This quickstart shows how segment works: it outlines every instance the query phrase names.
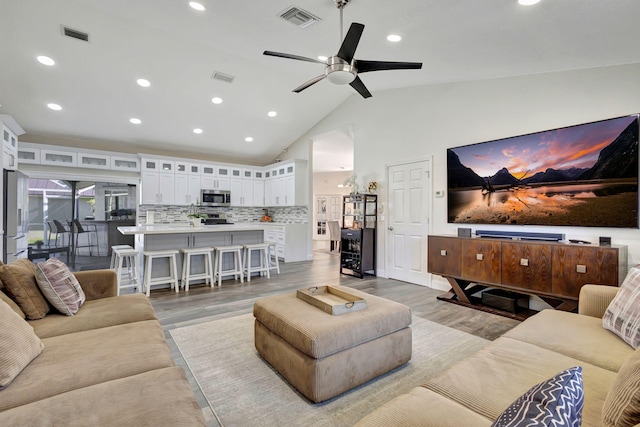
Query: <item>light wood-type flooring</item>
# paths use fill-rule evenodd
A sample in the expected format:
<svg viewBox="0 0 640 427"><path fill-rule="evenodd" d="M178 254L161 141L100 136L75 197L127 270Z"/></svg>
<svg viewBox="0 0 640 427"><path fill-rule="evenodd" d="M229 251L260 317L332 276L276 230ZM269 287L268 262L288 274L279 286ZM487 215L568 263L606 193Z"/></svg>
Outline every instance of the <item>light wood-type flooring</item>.
<svg viewBox="0 0 640 427"><path fill-rule="evenodd" d="M280 264L281 272L278 276L274 271L270 280L265 277L253 277L250 283L241 283L232 279L224 280L221 287L212 287L201 285L191 285L189 292L182 291L178 294L170 290L151 290L151 300L156 314L163 326L167 341L177 364L184 367L190 382L210 426L219 426L189 371L169 332L172 329L206 321L250 313L254 304L258 299L277 294L315 286L328 285L340 285L347 286L402 303L410 307L414 315L491 340L495 339L519 323L515 320L437 300L436 296L443 292L405 282L370 276L360 279L339 274L339 253L329 251L329 242L314 242L314 261Z"/></svg>

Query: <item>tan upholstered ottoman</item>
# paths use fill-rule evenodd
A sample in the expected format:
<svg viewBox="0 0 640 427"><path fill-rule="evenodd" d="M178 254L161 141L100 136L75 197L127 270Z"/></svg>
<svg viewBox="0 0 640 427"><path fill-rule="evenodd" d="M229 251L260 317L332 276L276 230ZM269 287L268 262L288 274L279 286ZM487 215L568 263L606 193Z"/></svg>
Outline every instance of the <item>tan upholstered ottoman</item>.
<svg viewBox="0 0 640 427"><path fill-rule="evenodd" d="M404 305L349 288L337 287L365 299L367 303L367 309L337 316L328 314L296 297L296 292L265 298L254 304L255 328L255 346L260 355L265 359L300 392L315 403L327 400L368 381L405 363L411 359L412 342L410 309Z"/></svg>

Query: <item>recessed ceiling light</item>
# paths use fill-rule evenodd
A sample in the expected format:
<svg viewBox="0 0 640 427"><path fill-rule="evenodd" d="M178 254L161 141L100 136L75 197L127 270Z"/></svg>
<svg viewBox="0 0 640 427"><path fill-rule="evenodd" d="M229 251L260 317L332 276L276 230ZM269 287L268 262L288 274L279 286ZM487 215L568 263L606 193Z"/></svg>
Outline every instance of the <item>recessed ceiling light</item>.
<svg viewBox="0 0 640 427"><path fill-rule="evenodd" d="M58 111L62 109L63 108L59 105L54 103L48 103L47 106L49 108L52 110Z"/></svg>
<svg viewBox="0 0 640 427"><path fill-rule="evenodd" d="M37 59L40 63L44 65L51 66L55 65L55 61L51 58L46 56L38 56Z"/></svg>
<svg viewBox="0 0 640 427"><path fill-rule="evenodd" d="M203 11L206 9L205 6L198 2L192 1L190 3L189 1L189 6L194 9L198 11Z"/></svg>
<svg viewBox="0 0 640 427"><path fill-rule="evenodd" d="M199 128L195 128L194 130L193 128L193 133L198 134L202 134L203 132L203 130Z"/></svg>
<svg viewBox="0 0 640 427"><path fill-rule="evenodd" d="M143 122L138 118L132 118L128 121L130 121L130 123L134 124L138 125L136 124L140 124Z"/></svg>
<svg viewBox="0 0 640 427"><path fill-rule="evenodd" d="M277 112L275 111L270 111L266 114L270 117L275 117L277 116Z"/></svg>
<svg viewBox="0 0 640 427"><path fill-rule="evenodd" d="M245 140L247 142L251 142L255 139L252 137L246 137Z"/></svg>
<svg viewBox="0 0 640 427"><path fill-rule="evenodd" d="M220 104L224 101L222 99L218 97L213 97L211 101L215 104Z"/></svg>
<svg viewBox="0 0 640 427"><path fill-rule="evenodd" d="M518 3L521 5L527 6L532 5L539 3L540 0L518 0Z"/></svg>
<svg viewBox="0 0 640 427"><path fill-rule="evenodd" d="M321 56L323 55L317 57L317 59L321 61L325 61L329 58L326 56Z"/></svg>
<svg viewBox="0 0 640 427"><path fill-rule="evenodd" d="M142 78L140 78L136 80L136 83L140 86L145 88L150 86L150 84L149 80Z"/></svg>
<svg viewBox="0 0 640 427"><path fill-rule="evenodd" d="M387 40L391 42L398 42L402 40L402 37L399 35L393 34L391 34L387 36Z"/></svg>

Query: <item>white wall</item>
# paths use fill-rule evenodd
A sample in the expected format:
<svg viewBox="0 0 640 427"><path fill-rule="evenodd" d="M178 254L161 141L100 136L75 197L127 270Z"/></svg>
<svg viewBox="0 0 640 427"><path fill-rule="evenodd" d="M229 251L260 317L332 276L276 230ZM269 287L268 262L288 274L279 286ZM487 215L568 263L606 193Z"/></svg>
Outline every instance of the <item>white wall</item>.
<svg viewBox="0 0 640 427"><path fill-rule="evenodd" d="M425 86L377 92L367 100L354 95L311 129L288 150L286 158L299 158L310 151L309 146L312 136L352 124L355 138L355 170L360 184L373 180L377 181L380 200L386 207L386 186L384 182L386 166L403 162L426 159L432 160L433 190L446 190L446 148L599 120L640 112L640 63L618 66L477 81ZM514 228L519 231L562 232L569 238L597 241L598 236L611 236L614 244L629 245L629 265L640 262L640 231L626 229L535 227ZM432 198L432 219L430 223L430 234L455 234L457 226L446 222L446 198ZM378 263L380 271L385 269L385 233L378 234ZM386 224L380 223L381 231ZM481 229L492 229L490 225Z"/></svg>

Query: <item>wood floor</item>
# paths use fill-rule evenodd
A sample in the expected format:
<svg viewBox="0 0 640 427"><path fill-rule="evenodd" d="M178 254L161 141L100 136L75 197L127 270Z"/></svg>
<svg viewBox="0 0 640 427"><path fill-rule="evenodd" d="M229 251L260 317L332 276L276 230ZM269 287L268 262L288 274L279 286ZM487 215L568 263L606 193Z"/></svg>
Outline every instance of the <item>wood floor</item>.
<svg viewBox="0 0 640 427"><path fill-rule="evenodd" d="M253 277L250 283L241 283L230 280L224 280L222 286L213 288L202 285L191 286L189 293L182 291L178 294L169 290L151 291L151 302L164 329L165 335L176 364L185 368L187 375L209 425L220 426L188 369L169 332L172 329L211 320L235 316L252 312L253 305L258 299L281 293L319 285L343 285L405 304L411 308L414 315L491 340L495 339L519 323L518 321L437 300L436 296L443 292L421 286L393 280L368 276L362 279L339 275L339 254L329 252L329 242L316 242L313 261L293 263L280 263L281 273L272 275L270 281L264 277Z"/></svg>

